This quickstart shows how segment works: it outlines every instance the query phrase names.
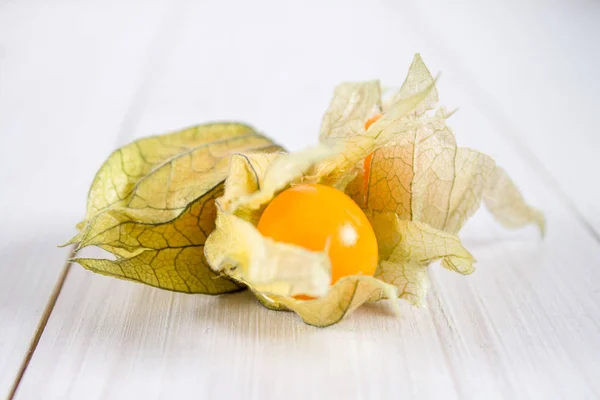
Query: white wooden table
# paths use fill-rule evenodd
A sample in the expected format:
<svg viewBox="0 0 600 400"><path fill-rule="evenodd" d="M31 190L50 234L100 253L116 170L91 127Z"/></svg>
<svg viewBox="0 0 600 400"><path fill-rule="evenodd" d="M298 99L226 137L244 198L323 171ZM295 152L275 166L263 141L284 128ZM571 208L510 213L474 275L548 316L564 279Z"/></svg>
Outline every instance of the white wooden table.
<svg viewBox="0 0 600 400"><path fill-rule="evenodd" d="M411 1L199 2L190 0L24 1L2 0L0 12L0 397L23 399L245 398L260 399L500 398L583 399L600 397L600 131L600 78L600 3L593 1ZM506 232L482 210L461 235L478 260L478 272L465 278L433 266L428 309L415 309L403 304L403 317L395 318L384 305L365 306L339 324L323 330L307 326L292 314L271 312L259 306L246 292L219 298L178 294L96 275L66 263L70 250L55 248L74 233L74 225L83 215L87 188L94 173L111 150L138 137L211 120L247 120L293 151L315 142L320 118L338 81L380 78L392 85L400 85L412 57L417 50L434 71L443 71L439 85L443 103L461 108L451 122L460 143L492 154L512 175L531 203L544 209L548 219L548 236L542 241L533 229Z"/></svg>

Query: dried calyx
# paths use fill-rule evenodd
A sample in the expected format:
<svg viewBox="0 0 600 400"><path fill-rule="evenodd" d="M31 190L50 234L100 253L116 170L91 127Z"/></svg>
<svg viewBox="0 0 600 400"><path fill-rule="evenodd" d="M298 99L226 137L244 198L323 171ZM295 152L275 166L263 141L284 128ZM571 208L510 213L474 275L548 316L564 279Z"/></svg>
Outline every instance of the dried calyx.
<svg viewBox="0 0 600 400"><path fill-rule="evenodd" d="M437 259L445 267L465 275L474 271L474 259L462 245L457 233L483 202L500 223L513 228L532 223L544 231L543 213L527 205L509 177L490 157L471 149L457 147L455 137L446 123L447 115L439 103L434 79L417 54L401 89L387 101L382 101L379 81L340 84L335 90L334 97L323 118L318 145L298 153L286 154L269 139L243 124L229 123L203 125L161 136L138 140L114 152L100 169L90 189L85 220L79 224L80 232L69 242L81 247L96 245L116 255L114 260L78 258L74 260L92 271L185 293L223 294L248 287L268 308L292 310L310 325L325 326L333 324L365 302L390 298L395 307L397 296L419 306L424 305L429 282L426 268ZM331 286L331 264L326 249L315 251L262 236L257 227L262 212L279 193L300 183L316 183L341 189L363 209L375 231L379 253L379 264L375 276L345 276ZM299 300L296 294L312 295L313 300Z"/></svg>

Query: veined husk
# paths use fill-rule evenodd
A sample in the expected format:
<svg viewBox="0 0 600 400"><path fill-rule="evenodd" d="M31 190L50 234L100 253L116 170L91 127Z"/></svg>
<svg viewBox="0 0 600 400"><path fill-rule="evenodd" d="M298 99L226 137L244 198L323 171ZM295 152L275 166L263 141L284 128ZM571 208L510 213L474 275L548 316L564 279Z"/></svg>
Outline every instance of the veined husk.
<svg viewBox="0 0 600 400"><path fill-rule="evenodd" d="M388 298L396 308L398 297L423 307L429 285L427 267L437 259L446 268L465 275L474 272L474 258L462 245L457 233L483 202L499 222L514 229L534 222L544 232L545 221L542 213L528 205L505 172L488 156L471 149L457 147L444 108L439 105L435 81L420 57L416 55L403 86L392 98L382 99L379 81L341 83L335 90L333 99L323 118L318 145L297 153L288 154L249 127L238 124L218 124L195 127L195 134L185 131L135 142L115 152L99 172L90 191L86 220L80 225L81 231L71 242L81 247L94 244L117 255L117 260L75 259L86 268L102 273L177 291L218 294L249 287L263 305L273 309L294 311L308 324L328 327L365 302ZM318 183L333 186L349 194L368 215L378 239L380 265L374 277L347 276L330 287L330 264L325 247L321 253L262 237L256 226L265 207L282 191L299 183ZM378 113L382 116L365 130L365 122ZM314 300L298 300L297 294L313 296Z"/></svg>
<svg viewBox="0 0 600 400"><path fill-rule="evenodd" d="M168 134L140 139L117 150L110 156L97 173L89 192L86 218L77 227L81 230L69 243L77 244L76 250L94 245L114 254L116 259L77 258L73 260L93 272L143 283L165 289L189 293L218 294L241 290L243 286L214 272L205 261L204 246L207 237L214 230L216 211L214 200L223 194L223 183L229 171L229 159L233 153L247 151L273 152L282 150L268 138L256 132L252 127L238 123L214 123L189 128Z"/></svg>

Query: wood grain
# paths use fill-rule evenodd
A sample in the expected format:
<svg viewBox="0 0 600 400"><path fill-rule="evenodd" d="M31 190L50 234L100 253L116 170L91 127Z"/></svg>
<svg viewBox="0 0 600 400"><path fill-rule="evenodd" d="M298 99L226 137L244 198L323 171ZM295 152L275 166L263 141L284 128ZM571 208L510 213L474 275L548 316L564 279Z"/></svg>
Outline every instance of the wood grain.
<svg viewBox="0 0 600 400"><path fill-rule="evenodd" d="M74 225L83 215L87 188L97 168L116 143L120 125L135 89L138 69L144 65L144 58L162 16L164 4L156 2L142 12L132 6L121 15L114 13L116 1L100 9L82 8L73 19L70 4L4 3L0 7L0 207L2 211L0 237L0 398L8 396L34 344L36 329L43 329L43 314L50 311L52 291L60 289L60 280L70 250L56 248L75 234Z"/></svg>
<svg viewBox="0 0 600 400"><path fill-rule="evenodd" d="M510 232L498 227L487 213L481 211L461 235L478 260L478 271L468 277L457 276L434 265L428 309L415 309L403 304L403 317L395 318L385 304L365 306L337 325L322 330L305 325L293 314L265 310L246 293L217 297L176 294L92 274L76 266L71 269L16 394L16 399L55 398L174 398L178 397L275 399L284 398L597 398L600 346L599 243L592 229L594 208L587 208L588 199L598 199L598 190L577 184L585 174L571 180L577 170L588 166L593 139L585 128L571 132L572 139L589 145L578 154L574 145L562 145L557 136L570 116L581 118L583 126L592 126L595 117L580 113L585 100L576 96L557 124L535 125L548 111L559 112L553 99L539 92L541 82L525 86L507 61L497 65L490 60L511 60L535 50L545 32L553 37L577 35L578 20L561 17L559 6L545 10L561 22L552 26L534 17L540 9L509 5L497 14L458 2L456 16L446 19L442 2L408 3L326 2L293 5L259 0L251 3L174 3L151 39L139 32L119 54L107 54L107 64L135 49L121 65L129 70L145 71L138 82L134 73L122 75L120 82L137 81L124 102L89 103L112 115L101 129L119 132L119 145L140 136L208 120L247 120L294 151L316 140L320 117L336 82L381 77L388 83L400 84L414 51L420 51L431 68L445 72L439 84L443 103L462 108L450 121L460 144L474 147L493 155L515 179L530 202L543 208L548 218L548 236L542 241L533 228ZM84 206L79 180L56 194L58 210ZM81 164L75 180L91 176L99 161L78 156L76 165L48 157L65 168ZM77 139L108 154L97 126L84 138ZM577 73L577 65L555 56L549 60L570 76ZM493 40L529 38L516 46L486 46ZM571 93L566 78L553 85L559 93ZM83 9L64 8L72 20L87 12ZM551 44L541 53L549 56L566 44ZM518 10L517 24L501 24ZM474 23L468 11L486 18ZM545 146L534 146L547 131ZM529 62L528 73L543 65ZM585 61L597 66L599 60L586 56ZM153 50L141 53L138 42ZM570 165L566 171L559 170L566 159ZM527 109L527 99L540 102ZM82 87L87 97L97 92ZM562 150L564 161L552 156Z"/></svg>

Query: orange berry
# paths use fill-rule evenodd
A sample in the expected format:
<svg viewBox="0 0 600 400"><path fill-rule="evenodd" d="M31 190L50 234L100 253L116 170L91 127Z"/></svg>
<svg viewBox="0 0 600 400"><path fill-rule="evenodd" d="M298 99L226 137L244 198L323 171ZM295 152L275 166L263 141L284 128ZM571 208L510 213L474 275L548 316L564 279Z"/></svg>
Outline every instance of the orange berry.
<svg viewBox="0 0 600 400"><path fill-rule="evenodd" d="M327 248L331 263L332 276L331 285L343 277L351 275L374 275L378 261L378 250L376 238L371 225L365 214L352 199L342 192L332 187L318 184L301 184L286 190L277 196L266 208L258 224L258 230L265 236L280 242L294 244L313 251L322 251ZM304 299L308 297L297 296Z"/></svg>
<svg viewBox="0 0 600 400"><path fill-rule="evenodd" d="M363 189L363 193L366 195L368 188L370 174L371 164L373 156L373 153L371 153L364 159L363 172L364 170L363 177L364 186ZM374 123L381 118L382 114L378 113L372 117L367 120L365 124L365 131Z"/></svg>
<svg viewBox="0 0 600 400"><path fill-rule="evenodd" d="M382 114L381 113L377 113L379 114L376 114L370 118L365 122L365 130L366 130L374 123L381 118Z"/></svg>

